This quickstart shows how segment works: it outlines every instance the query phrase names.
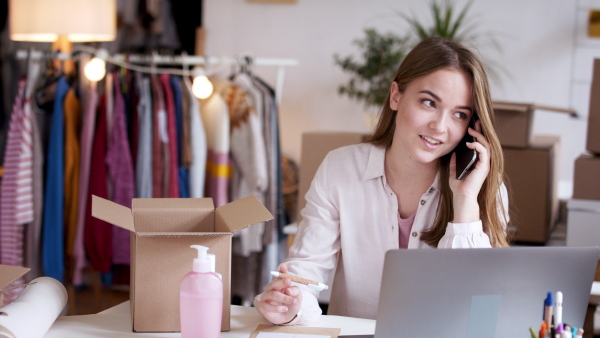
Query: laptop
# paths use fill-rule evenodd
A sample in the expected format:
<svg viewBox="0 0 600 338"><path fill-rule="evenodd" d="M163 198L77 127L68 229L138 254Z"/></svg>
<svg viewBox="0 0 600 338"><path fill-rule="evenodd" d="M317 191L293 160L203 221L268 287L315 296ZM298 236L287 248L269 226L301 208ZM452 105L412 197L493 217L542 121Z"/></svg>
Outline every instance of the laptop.
<svg viewBox="0 0 600 338"><path fill-rule="evenodd" d="M593 280L600 255L600 247L514 247L513 248L471 249L405 250L391 250L386 253L375 333L375 337L450 337L473 338L500 337L530 337L529 328L539 331L543 318L544 301L549 291L555 295L557 291L563 292L563 322L579 328L583 326Z"/></svg>

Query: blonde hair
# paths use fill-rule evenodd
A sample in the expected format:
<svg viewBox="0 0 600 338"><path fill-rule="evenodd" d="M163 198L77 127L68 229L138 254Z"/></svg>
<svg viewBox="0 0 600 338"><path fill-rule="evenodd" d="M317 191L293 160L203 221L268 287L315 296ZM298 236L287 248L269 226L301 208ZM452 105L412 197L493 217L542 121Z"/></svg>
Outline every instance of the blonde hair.
<svg viewBox="0 0 600 338"><path fill-rule="evenodd" d="M490 146L490 171L477 198L484 232L489 236L492 247L505 247L509 246L505 225L507 220L506 215L499 192L502 184L504 173L504 161L502 149L494 127L495 122L486 72L480 60L473 52L456 42L442 38L429 38L416 45L403 61L399 67L394 80L398 85L399 92L403 93L410 82L418 78L443 68L448 68L463 71L472 79L472 94L474 110L480 121L481 131L486 138ZM430 245L437 247L438 243L445 233L448 222L453 220L452 192L449 186L449 163L452 152L441 158L439 171L440 175L440 198L434 223L429 229L423 232L421 239ZM392 144L395 128L396 112L390 108L390 92L387 97L374 133L366 142L387 148Z"/></svg>

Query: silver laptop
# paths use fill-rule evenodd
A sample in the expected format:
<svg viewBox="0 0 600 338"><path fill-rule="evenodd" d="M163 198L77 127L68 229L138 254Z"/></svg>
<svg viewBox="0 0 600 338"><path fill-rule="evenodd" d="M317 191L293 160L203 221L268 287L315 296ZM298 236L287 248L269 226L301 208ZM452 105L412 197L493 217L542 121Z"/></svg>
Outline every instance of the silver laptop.
<svg viewBox="0 0 600 338"><path fill-rule="evenodd" d="M516 247L514 248L475 249L401 250L391 250L386 255L376 324L375 337L458 337L465 338L508 337L530 337L529 328L538 331L542 322L544 301L548 292L562 291L563 295L563 322L576 327L582 327L584 320L593 280L600 253L599 247Z"/></svg>

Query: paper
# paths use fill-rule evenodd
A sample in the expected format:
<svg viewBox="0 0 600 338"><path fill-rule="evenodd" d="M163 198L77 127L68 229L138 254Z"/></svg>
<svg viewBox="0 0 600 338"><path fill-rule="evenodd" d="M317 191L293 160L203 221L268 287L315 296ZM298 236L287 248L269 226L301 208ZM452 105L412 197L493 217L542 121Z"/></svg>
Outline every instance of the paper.
<svg viewBox="0 0 600 338"><path fill-rule="evenodd" d="M34 338L43 337L60 314L64 308L67 302L67 291L61 282L49 277L40 277L32 281L11 304L5 306L0 308L0 337L17 338L23 337Z"/></svg>
<svg viewBox="0 0 600 338"><path fill-rule="evenodd" d="M317 327L295 326L282 326L266 324L259 324L250 337L251 338L337 338L341 332L341 328L327 328Z"/></svg>
<svg viewBox="0 0 600 338"><path fill-rule="evenodd" d="M329 334L328 336L321 335L299 334L287 333L265 332L260 332L257 336L257 338L330 338Z"/></svg>

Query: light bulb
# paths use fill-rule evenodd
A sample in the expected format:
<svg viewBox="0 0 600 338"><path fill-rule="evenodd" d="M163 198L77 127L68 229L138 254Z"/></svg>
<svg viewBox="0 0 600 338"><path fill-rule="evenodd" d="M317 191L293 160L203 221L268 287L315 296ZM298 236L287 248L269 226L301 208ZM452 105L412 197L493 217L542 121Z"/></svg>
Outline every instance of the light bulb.
<svg viewBox="0 0 600 338"><path fill-rule="evenodd" d="M105 76L106 72L106 61L109 57L108 51L105 49L98 49L95 53L95 57L88 62L84 68L84 74L88 80L96 82L101 80Z"/></svg>
<svg viewBox="0 0 600 338"><path fill-rule="evenodd" d="M104 78L106 71L106 66L105 61L99 58L95 57L89 61L86 65L84 69L84 73L87 79L91 81L97 82Z"/></svg>
<svg viewBox="0 0 600 338"><path fill-rule="evenodd" d="M193 72L195 76L193 82L192 89L193 95L200 99L205 99L209 97L213 92L213 85L204 73L203 69L196 67Z"/></svg>

